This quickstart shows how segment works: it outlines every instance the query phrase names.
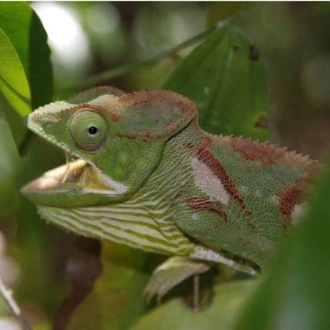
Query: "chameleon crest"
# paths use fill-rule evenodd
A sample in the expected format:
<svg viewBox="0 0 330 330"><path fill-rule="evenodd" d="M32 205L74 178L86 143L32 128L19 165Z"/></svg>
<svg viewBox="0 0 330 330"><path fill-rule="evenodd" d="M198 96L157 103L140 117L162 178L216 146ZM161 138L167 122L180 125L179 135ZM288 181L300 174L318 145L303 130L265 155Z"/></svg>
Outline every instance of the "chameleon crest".
<svg viewBox="0 0 330 330"><path fill-rule="evenodd" d="M167 91L143 91L132 93L124 93L111 87L98 87L64 101L55 102L34 111L28 118L28 127L37 134L64 150L72 160L65 165L50 171L23 188L22 193L36 204L41 216L54 223L78 234L107 240L148 251L175 256L157 270L147 290L149 294L163 295L168 289L188 276L205 271L212 262L221 262L239 270L253 274L267 263L277 242L285 236L304 210L309 188L319 168L318 163L304 156L263 143L237 137L216 136L206 133L198 126L196 105L182 95ZM162 286L162 272L175 268L184 269L180 276Z"/></svg>

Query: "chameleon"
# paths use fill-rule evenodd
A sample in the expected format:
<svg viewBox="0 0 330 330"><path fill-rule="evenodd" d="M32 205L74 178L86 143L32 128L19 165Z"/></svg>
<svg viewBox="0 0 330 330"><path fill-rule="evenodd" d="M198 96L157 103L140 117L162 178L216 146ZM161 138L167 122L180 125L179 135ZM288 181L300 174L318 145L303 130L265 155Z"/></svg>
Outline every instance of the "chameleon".
<svg viewBox="0 0 330 330"><path fill-rule="evenodd" d="M161 297L177 284L187 278L204 272L217 263L254 275L259 273L269 261L278 242L285 238L306 210L311 187L320 168L318 161L286 149L247 138L210 134L202 130L198 123L198 109L193 101L175 92L164 90L150 90L127 93L112 87L100 86L78 94L66 101L57 101L37 109L28 116L27 125L33 132L63 150L67 156L67 163L49 171L22 188L22 193L37 206L39 214L49 222L80 235L109 241L145 251L171 256L155 270L145 290L146 295Z"/></svg>

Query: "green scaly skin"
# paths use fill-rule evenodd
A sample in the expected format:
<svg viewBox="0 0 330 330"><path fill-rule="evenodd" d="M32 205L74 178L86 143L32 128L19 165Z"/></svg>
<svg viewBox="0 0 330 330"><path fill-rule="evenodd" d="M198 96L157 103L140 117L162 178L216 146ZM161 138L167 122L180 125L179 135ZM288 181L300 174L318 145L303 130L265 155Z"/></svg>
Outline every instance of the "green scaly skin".
<svg viewBox="0 0 330 330"><path fill-rule="evenodd" d="M126 94L116 89L108 87L99 87L80 94L69 100L52 103L36 110L28 117L28 127L37 134L60 147L77 160L48 172L22 189L23 194L37 205L40 214L47 220L78 234L107 240L147 251L174 256L156 270L145 292L151 296L156 295L160 297L179 282L192 275L206 271L215 262L223 263L237 269L253 274L267 263L277 242L285 237L306 206L307 189L313 181L319 167L318 163L306 157L266 144L242 138L209 135L198 126L196 105L186 98L170 91L144 91Z"/></svg>

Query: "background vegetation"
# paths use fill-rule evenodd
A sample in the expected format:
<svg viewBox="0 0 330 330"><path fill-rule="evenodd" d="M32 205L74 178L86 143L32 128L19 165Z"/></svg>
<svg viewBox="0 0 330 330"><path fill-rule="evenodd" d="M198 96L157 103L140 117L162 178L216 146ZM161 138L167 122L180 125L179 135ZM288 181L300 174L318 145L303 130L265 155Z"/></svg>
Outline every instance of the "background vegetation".
<svg viewBox="0 0 330 330"><path fill-rule="evenodd" d="M62 153L27 131L23 119L32 109L56 99L61 99L95 85L108 84L127 91L162 88L178 91L194 100L200 109L200 124L211 133L241 135L270 141L285 146L326 162L330 129L330 6L326 3L85 3L2 3L0 7L0 273L4 281L13 288L15 296L33 329L140 329L277 329L330 329L330 265L328 256L330 251L330 210L328 201L330 194L330 175L325 172L312 200L310 211L299 227L280 246L270 265L257 280L248 279L241 274L232 274L222 266L202 276L203 300L199 314L191 310L191 281L185 283L172 291L160 305L148 304L140 294L154 267L164 258L103 242L79 238L47 224L37 216L35 207L20 196L18 188L45 171L64 162ZM0 298L0 329L20 329Z"/></svg>

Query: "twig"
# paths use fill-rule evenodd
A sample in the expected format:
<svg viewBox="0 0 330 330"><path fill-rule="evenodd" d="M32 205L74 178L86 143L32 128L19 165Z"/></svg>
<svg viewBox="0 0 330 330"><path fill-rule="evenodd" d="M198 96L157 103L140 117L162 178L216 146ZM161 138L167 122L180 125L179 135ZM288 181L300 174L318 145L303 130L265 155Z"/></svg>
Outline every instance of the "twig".
<svg viewBox="0 0 330 330"><path fill-rule="evenodd" d="M74 84L65 86L65 84L61 90L61 91L65 91L73 89L77 89L100 84L104 83L104 82L123 75L139 70L139 69L156 63L161 60L171 56L184 49L196 43L201 40L208 35L213 31L219 27L216 26L202 32L170 49L164 51L149 59L138 62L125 64L116 68L110 69L76 82Z"/></svg>
<svg viewBox="0 0 330 330"><path fill-rule="evenodd" d="M199 274L193 276L193 308L194 312L198 312L200 308L200 289L199 282L200 278Z"/></svg>
<svg viewBox="0 0 330 330"><path fill-rule="evenodd" d="M23 330L31 330L31 328L26 320L22 314L20 309L19 307L12 296L12 295L11 291L7 288L3 281L1 277L0 278L0 291L9 308L18 320Z"/></svg>

